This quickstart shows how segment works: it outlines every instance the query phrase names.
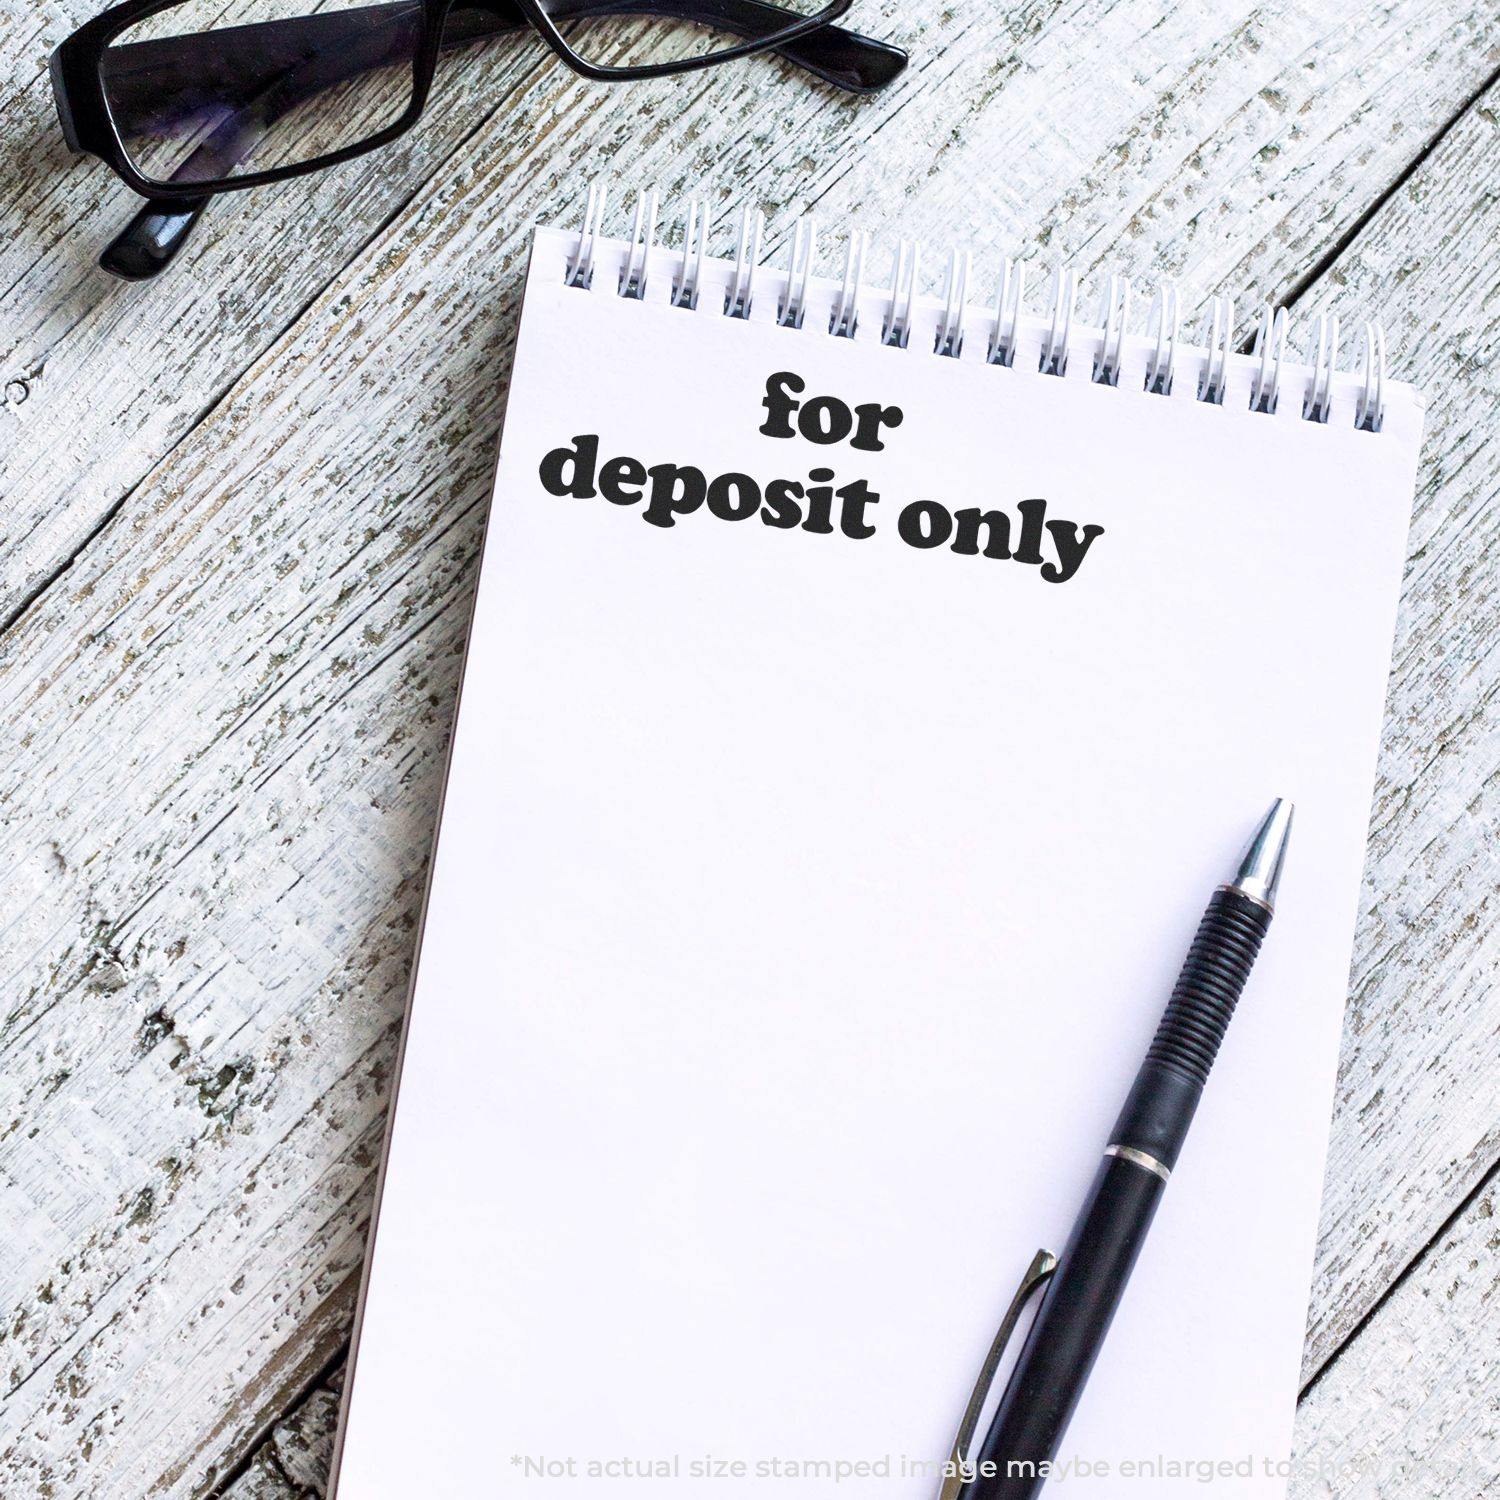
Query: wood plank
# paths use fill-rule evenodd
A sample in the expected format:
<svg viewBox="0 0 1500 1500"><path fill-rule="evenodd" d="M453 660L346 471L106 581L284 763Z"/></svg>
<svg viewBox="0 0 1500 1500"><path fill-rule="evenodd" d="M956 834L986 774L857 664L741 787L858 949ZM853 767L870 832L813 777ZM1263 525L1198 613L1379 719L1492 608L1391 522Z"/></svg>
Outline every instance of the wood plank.
<svg viewBox="0 0 1500 1500"><path fill-rule="evenodd" d="M1411 1269L1351 1347L1307 1395L1299 1410L1296 1462L1304 1473L1292 1490L1293 1497L1337 1496L1339 1500L1467 1500L1493 1493L1500 1466L1500 1425L1496 1422L1492 1353L1500 1344L1500 1192L1493 1177Z"/></svg>
<svg viewBox="0 0 1500 1500"><path fill-rule="evenodd" d="M6 1017L1 1202L15 1231L5 1245L4 1443L0 1488L74 1495L201 1494L327 1362L342 1337L366 1211L505 370L524 221L575 192L569 174L505 156L511 126L495 122L137 486L119 517L5 640L4 719L20 736L3 788L10 824L6 951L17 956ZM829 140L787 141L772 120L735 139L716 123L713 92L658 128L593 95L598 118L577 119L529 94L520 111L560 160L580 158L589 135L676 187L743 174L773 204L811 201L876 222L904 213L920 232L973 229L988 208L1007 214L1016 245L1077 248L1089 266L1117 233L1128 265L1243 266L1246 282L1283 285L1363 210L1353 163L1378 183L1396 169L1376 36L1418 71L1460 35L1481 58L1494 55L1496 20L1415 4L1352 20L1273 6L1250 34L1203 15L1192 56L1164 14L1179 73L1202 83L1149 127L1162 70L1139 81L1110 6L1073 10L1074 56L1038 32L984 100L971 38L934 60L895 124L862 142L884 165L816 168ZM1494 747L1479 680L1461 670L1484 646L1477 612L1461 626L1435 607L1452 585L1479 587L1495 429L1453 424L1433 434L1423 500L1434 607L1406 626L1401 787L1424 772L1421 807L1383 789L1384 890L1417 866L1457 916L1406 938L1414 973L1441 959L1452 976L1491 968L1469 756ZM1417 1072L1437 1053L1460 1102L1473 1092L1474 997L1426 981L1431 1010L1401 1009L1383 947L1361 950L1360 1011L1383 1029L1382 1094L1345 1070L1343 1118L1360 1188L1328 1221L1320 1297L1331 1342L1431 1231L1417 1173L1387 1181L1367 1153L1371 1138L1412 1151L1418 1127L1439 1132L1445 1190L1469 1181L1495 1142L1448 1096L1403 1114ZM1481 321L1465 348L1493 348L1495 309L1459 276L1493 264L1493 114L1478 113L1435 154L1413 186L1406 228L1378 230L1361 290L1410 302L1401 364L1446 384L1456 345L1443 311L1453 297ZM1185 184L1200 180L1199 143L1228 138L1267 167L1230 247ZM1020 126L1015 103L1040 98L1031 63L1051 97L1074 73L1117 85L1092 125L1086 111ZM1301 191L1331 150L1339 209L1298 241L1283 234L1281 191ZM981 161L1006 162L1036 132L1034 194L961 204ZM1139 141L1118 168L1121 197L1096 208L1083 186L1056 224L1023 238L1019 220L1103 173L1124 138ZM1338 31L1351 50L1310 70L1308 38ZM1356 1246L1390 1193L1400 1200L1382 1225L1391 1248ZM1248 190L1233 153L1215 166L1220 192ZM1294 119L1246 101L1283 84ZM1430 682L1423 664L1451 646L1452 674ZM1426 761L1451 722L1454 750Z"/></svg>
<svg viewBox="0 0 1500 1500"><path fill-rule="evenodd" d="M1352 245L1306 301L1385 310L1397 368L1430 393L1430 406L1396 642L1329 1159L1307 1361L1309 1374L1336 1348L1500 1153L1500 1113L1495 1109L1500 1047L1493 996L1500 960L1500 580L1493 560L1500 554L1500 201L1492 187L1500 163L1499 88L1492 88Z"/></svg>
<svg viewBox="0 0 1500 1500"><path fill-rule="evenodd" d="M326 1492L342 1386L342 1371L310 1392L271 1432L253 1455L246 1469L223 1493L223 1500L299 1500L308 1495L322 1497Z"/></svg>
<svg viewBox="0 0 1500 1500"><path fill-rule="evenodd" d="M603 89L571 77L534 42L504 44L447 66L429 118L399 145L303 184L230 195L169 276L148 286L121 286L91 264L135 201L97 162L70 163L57 134L43 60L91 7L83 0L35 3L0 45L0 113L7 119L0 184L0 523L0 621L6 620L107 522L144 476L277 340L394 213L403 230L383 238L380 263L390 268L416 246L406 232L421 210L401 210L426 182L428 201L447 201L476 172L505 189L471 205L513 230L572 197L579 170L655 177L672 188L750 182L776 212L814 205L883 222L899 211L913 232L1016 249L1029 245L1095 262L1108 253L1135 271L1159 263L1209 280L1276 288L1327 249L1500 63L1500 23L1483 0L1239 4L1209 8L1103 0L1027 0L1022 5L915 14L891 0L860 23L910 46L916 66L879 99L850 101L763 60L630 89Z"/></svg>

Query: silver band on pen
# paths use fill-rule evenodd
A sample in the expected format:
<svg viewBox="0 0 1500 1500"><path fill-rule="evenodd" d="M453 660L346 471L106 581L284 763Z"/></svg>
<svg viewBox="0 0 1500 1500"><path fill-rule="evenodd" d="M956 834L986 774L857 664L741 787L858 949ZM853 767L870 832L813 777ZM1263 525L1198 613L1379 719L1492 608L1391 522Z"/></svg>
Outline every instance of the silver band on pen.
<svg viewBox="0 0 1500 1500"><path fill-rule="evenodd" d="M1120 1144L1110 1144L1103 1154L1108 1157L1114 1157L1131 1163L1153 1173L1164 1182L1169 1181L1171 1169L1154 1157L1136 1148Z"/></svg>

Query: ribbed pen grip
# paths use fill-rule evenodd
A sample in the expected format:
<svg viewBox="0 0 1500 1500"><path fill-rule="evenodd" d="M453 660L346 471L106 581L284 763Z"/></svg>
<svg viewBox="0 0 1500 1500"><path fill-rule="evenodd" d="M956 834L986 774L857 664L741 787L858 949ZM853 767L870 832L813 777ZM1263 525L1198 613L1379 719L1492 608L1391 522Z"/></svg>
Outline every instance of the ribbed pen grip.
<svg viewBox="0 0 1500 1500"><path fill-rule="evenodd" d="M1207 1079L1270 921L1270 911L1230 886L1216 891L1206 910L1154 1038L1116 1125L1110 1143L1134 1147L1169 1168L1174 1166Z"/></svg>
<svg viewBox="0 0 1500 1500"><path fill-rule="evenodd" d="M1271 919L1266 908L1228 887L1215 893L1203 917L1146 1058L1187 1074L1201 1087L1207 1079Z"/></svg>

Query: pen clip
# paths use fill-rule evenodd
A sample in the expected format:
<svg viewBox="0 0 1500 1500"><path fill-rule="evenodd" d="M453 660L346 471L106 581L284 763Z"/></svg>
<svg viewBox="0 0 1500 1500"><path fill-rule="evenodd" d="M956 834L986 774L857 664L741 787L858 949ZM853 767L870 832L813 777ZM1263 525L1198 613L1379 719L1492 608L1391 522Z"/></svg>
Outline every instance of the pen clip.
<svg viewBox="0 0 1500 1500"><path fill-rule="evenodd" d="M956 1500L970 1480L970 1455L976 1429L1003 1355L1025 1305L1053 1274L1057 1265L1057 1257L1045 1250L1039 1250L1028 1267L1007 1309L985 1359L965 1409L955 1438L938 1500Z"/></svg>

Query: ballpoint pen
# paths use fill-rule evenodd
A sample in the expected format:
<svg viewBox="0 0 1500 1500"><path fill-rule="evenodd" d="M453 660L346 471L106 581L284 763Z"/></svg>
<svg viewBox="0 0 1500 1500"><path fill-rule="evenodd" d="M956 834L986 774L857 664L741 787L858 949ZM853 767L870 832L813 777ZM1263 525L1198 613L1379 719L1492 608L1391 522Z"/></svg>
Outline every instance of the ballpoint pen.
<svg viewBox="0 0 1500 1500"><path fill-rule="evenodd" d="M1181 1148L1218 1050L1271 920L1292 821L1292 804L1278 798L1259 827L1233 879L1213 893L1156 1033L1109 1139L1098 1171L1061 1257L1040 1251L1028 1269L989 1352L963 1417L940 1491L940 1500L1027 1500L1038 1494L1088 1378ZM1027 1300L1041 1288L1045 1291L979 1453L972 1452L974 1434L1007 1342Z"/></svg>

